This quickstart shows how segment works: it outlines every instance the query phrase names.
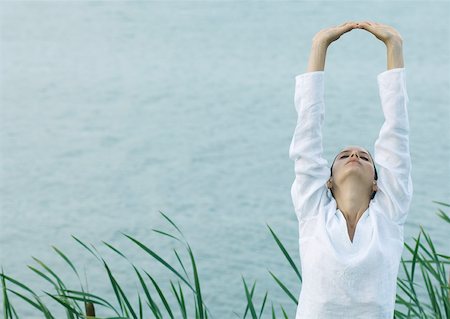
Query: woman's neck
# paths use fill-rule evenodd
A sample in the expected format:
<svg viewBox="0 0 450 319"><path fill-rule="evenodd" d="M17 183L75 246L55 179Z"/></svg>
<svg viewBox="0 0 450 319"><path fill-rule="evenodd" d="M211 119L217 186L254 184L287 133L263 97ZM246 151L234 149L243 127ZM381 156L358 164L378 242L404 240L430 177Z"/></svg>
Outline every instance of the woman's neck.
<svg viewBox="0 0 450 319"><path fill-rule="evenodd" d="M337 207L343 214L347 221L347 224L354 227L357 223L360 218L367 209L370 203L370 199L367 190L363 189L360 185L355 185L345 184L340 187L334 190L333 193L337 203Z"/></svg>

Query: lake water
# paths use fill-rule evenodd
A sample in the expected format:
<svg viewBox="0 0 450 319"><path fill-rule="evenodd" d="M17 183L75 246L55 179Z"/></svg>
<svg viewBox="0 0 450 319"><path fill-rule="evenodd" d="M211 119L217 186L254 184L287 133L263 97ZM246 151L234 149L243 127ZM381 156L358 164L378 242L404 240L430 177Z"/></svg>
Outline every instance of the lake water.
<svg viewBox="0 0 450 319"><path fill-rule="evenodd" d="M247 302L241 276L251 285L256 280L255 295L259 305L267 289L278 314L282 305L293 319L296 307L283 293L268 272L272 271L298 296L300 288L295 275L279 250L266 225L271 225L299 266L298 227L290 195L295 169L287 153L297 119L293 102L295 76L306 71L311 39L320 29L350 20L370 20L394 25L403 36L411 131L410 140L413 169L414 196L409 217L405 226L405 242L418 234L420 224L428 230L441 252L449 254L448 226L434 214L440 206L431 201L450 202L450 155L449 24L450 6L448 2L402 2L395 2L66 2L4 2L0 3L1 43L0 88L1 204L0 263L6 273L35 288L55 292L26 266L36 264L30 256L38 257L69 282L78 283L69 268L50 246L56 246L70 257L89 282L89 290L100 295L114 297L101 264L78 245L71 235L95 246L111 266L119 281L137 305L135 275L129 264L105 246L103 240L122 250L132 262L145 269L165 287L169 287L167 271L147 256L120 233L125 233L137 238L172 262L176 262L172 249L179 246L151 229L174 232L160 214L159 209L176 222L189 242L197 259L205 301L215 318L234 318L232 311L243 314ZM386 51L383 44L365 30L354 30L343 36L328 49L326 67L326 110L323 137L324 155L330 163L339 149L347 145L361 145L373 153L373 145L383 121L376 80L377 75L386 70ZM40 316L18 301L15 308L27 318Z"/></svg>

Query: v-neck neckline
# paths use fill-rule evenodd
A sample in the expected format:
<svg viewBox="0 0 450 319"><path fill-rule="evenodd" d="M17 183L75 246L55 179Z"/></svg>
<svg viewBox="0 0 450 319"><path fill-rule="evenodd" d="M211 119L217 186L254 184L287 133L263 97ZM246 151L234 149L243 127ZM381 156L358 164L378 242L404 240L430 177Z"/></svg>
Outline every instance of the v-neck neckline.
<svg viewBox="0 0 450 319"><path fill-rule="evenodd" d="M358 228L358 226L364 217L365 218L366 218L369 212L368 213L369 206L363 213L357 222L355 226L355 230L353 234L353 241L351 240L349 235L347 221L343 213L340 209L336 208L336 212L339 212L341 216L345 226L345 237L348 243L352 246L354 246Z"/></svg>

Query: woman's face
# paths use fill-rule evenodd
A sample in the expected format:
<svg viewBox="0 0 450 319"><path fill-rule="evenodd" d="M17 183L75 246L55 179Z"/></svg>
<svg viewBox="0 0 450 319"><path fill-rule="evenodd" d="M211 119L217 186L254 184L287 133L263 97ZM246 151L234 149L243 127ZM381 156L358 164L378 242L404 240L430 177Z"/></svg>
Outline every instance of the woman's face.
<svg viewBox="0 0 450 319"><path fill-rule="evenodd" d="M362 185L365 185L369 187L373 184L375 171L374 170L374 164L372 159L368 152L365 149L358 146L350 146L345 148L340 152L338 154L334 162L332 169L333 174L332 175L333 182L338 185L348 176L354 176L361 180Z"/></svg>

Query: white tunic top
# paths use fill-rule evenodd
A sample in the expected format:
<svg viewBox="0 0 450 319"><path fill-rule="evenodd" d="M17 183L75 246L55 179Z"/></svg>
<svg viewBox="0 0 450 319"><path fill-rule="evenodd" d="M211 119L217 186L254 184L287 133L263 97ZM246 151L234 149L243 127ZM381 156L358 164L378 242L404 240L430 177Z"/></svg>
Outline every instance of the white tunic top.
<svg viewBox="0 0 450 319"><path fill-rule="evenodd" d="M299 225L299 241L302 277L302 285L295 319L335 318L393 318L395 303L397 277L404 244L403 237L403 226L407 217L413 192L409 143L409 124L407 106L409 100L407 95L404 68L396 68L380 73L377 77L382 110L385 119L374 147L374 161L377 167L378 177L378 191L366 210L358 221L352 243L348 234L346 221L342 212L337 207L336 202L326 184L330 176L330 168L327 161L322 156L322 126L324 118L324 71L309 72L296 76L295 91L295 107L298 114L297 123L289 151L289 157L295 161L295 178L291 190L292 199Z"/></svg>

